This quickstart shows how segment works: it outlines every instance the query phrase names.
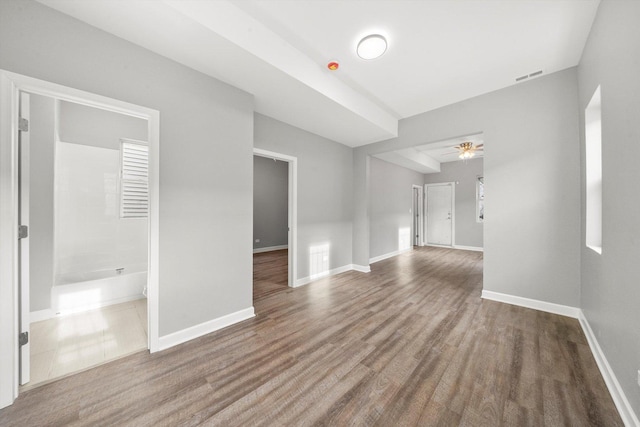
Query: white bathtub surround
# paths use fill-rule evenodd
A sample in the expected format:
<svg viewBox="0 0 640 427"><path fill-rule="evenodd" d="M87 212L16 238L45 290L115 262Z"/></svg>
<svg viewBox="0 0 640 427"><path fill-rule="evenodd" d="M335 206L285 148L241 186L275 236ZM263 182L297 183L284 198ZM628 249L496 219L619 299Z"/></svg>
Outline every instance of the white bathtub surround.
<svg viewBox="0 0 640 427"><path fill-rule="evenodd" d="M59 314L66 314L80 312L134 300L144 298L144 291L147 284L147 272L139 267L115 269L83 273L72 273L57 276L55 283L51 291L51 302L54 313Z"/></svg>
<svg viewBox="0 0 640 427"><path fill-rule="evenodd" d="M119 198L119 186L120 154L117 150L63 142L56 142L55 175L55 275L63 275L106 270L132 264L147 264L148 224L147 219L134 218L120 219Z"/></svg>
<svg viewBox="0 0 640 427"><path fill-rule="evenodd" d="M28 387L100 364L147 348L147 299L140 299L134 301L67 316L57 316L51 319L31 324L31 381L26 385Z"/></svg>
<svg viewBox="0 0 640 427"><path fill-rule="evenodd" d="M73 143L57 142L55 164L55 278L51 293L51 310L58 315L82 311L141 298L147 283L147 244L148 222L145 218L125 219L120 217L119 177L120 167L120 155L119 150Z"/></svg>

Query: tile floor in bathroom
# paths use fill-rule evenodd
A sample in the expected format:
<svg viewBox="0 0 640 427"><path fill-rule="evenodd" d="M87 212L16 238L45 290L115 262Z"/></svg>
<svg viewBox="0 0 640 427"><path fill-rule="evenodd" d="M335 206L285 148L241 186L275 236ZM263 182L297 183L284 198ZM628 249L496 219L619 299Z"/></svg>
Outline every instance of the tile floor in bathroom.
<svg viewBox="0 0 640 427"><path fill-rule="evenodd" d="M108 306L85 312L62 316L30 324L31 362L31 380L26 386L31 387L40 383L100 364L119 357L147 348L147 299L142 299Z"/></svg>

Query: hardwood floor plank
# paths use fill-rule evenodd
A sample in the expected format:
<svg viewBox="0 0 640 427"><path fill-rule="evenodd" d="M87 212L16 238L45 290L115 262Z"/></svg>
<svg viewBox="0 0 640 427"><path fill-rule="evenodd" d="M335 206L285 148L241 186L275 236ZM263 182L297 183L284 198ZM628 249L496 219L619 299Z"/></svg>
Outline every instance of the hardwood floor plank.
<svg viewBox="0 0 640 427"><path fill-rule="evenodd" d="M482 253L425 246L373 264L371 273L348 272L325 278L296 289L287 287L287 250L254 255L254 303L256 317L156 354L142 352L23 392L13 405L0 411L0 426L217 426L278 425L483 426L623 426L577 320L482 299Z"/></svg>

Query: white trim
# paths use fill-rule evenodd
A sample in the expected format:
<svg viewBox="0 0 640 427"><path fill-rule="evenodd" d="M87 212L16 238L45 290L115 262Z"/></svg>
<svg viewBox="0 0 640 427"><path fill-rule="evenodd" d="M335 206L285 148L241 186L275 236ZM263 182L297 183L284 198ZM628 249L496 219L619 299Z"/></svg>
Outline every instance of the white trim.
<svg viewBox="0 0 640 427"><path fill-rule="evenodd" d="M466 250L473 251L483 252L483 247L466 246L462 245L454 245L453 248L454 249Z"/></svg>
<svg viewBox="0 0 640 427"><path fill-rule="evenodd" d="M288 174L288 201L289 205L288 210L289 223L288 244L288 248L292 248L288 252L288 286L295 287L297 272L297 186L298 162L297 157L287 155L257 148L253 148L253 154L259 156L289 162Z"/></svg>
<svg viewBox="0 0 640 427"><path fill-rule="evenodd" d="M50 309L43 309L45 310L41 310L30 312L30 323L33 323L50 319L56 316L56 314L54 310Z"/></svg>
<svg viewBox="0 0 640 427"><path fill-rule="evenodd" d="M616 376L599 344L593 331L583 311L579 309L579 314L578 318L602 376L606 384L612 398L625 425L626 426L640 426L640 422L625 394Z"/></svg>
<svg viewBox="0 0 640 427"><path fill-rule="evenodd" d="M298 287L303 286L315 281L328 277L349 271L356 271L364 273L370 273L370 267L363 266L351 264L348 264L343 266L329 270L322 274L317 277L312 278L310 277L306 277L296 280L294 287Z"/></svg>
<svg viewBox="0 0 640 427"><path fill-rule="evenodd" d="M385 254L371 258L370 257L369 263L372 264L401 254L412 250L412 248L406 248L404 249L395 251Z"/></svg>
<svg viewBox="0 0 640 427"><path fill-rule="evenodd" d="M483 290L481 297L484 299L491 300L514 305L569 317L578 319L580 310L579 308L563 305L537 300L501 293L491 291Z"/></svg>
<svg viewBox="0 0 640 427"><path fill-rule="evenodd" d="M360 265L352 264L352 269L355 271L365 273L370 273L371 271L371 270L370 266L364 266Z"/></svg>
<svg viewBox="0 0 640 427"><path fill-rule="evenodd" d="M18 104L16 83L10 74L0 70L0 409L11 405L18 395L18 374L19 366L18 349L16 338L19 326L18 316L19 312L18 283L18 238L16 225L18 221L18 176L16 140L17 136Z"/></svg>
<svg viewBox="0 0 640 427"><path fill-rule="evenodd" d="M418 230L413 230L415 222L413 217L412 220L412 244L414 244L414 238L417 233L418 237L418 242L417 246L424 246L425 241L424 236L424 185L418 185L412 184L412 209L414 208L413 203L413 194L414 190L418 190L418 199L417 203L418 215ZM412 212L412 216L415 216L416 212Z"/></svg>
<svg viewBox="0 0 640 427"><path fill-rule="evenodd" d="M288 249L288 245L280 245L278 246L274 246L259 248L254 248L253 251L254 254L280 250Z"/></svg>
<svg viewBox="0 0 640 427"><path fill-rule="evenodd" d="M18 397L19 365L17 340L19 304L18 291L18 258L17 227L18 221L17 140L18 136L17 127L18 93L24 91L97 108L147 120L150 151L149 178L150 187L149 192L150 202L148 268L148 322L149 340L148 345L151 352L158 351L159 316L158 311L159 287L158 283L159 265L159 111L106 97L6 71L0 69L0 408L10 405Z"/></svg>
<svg viewBox="0 0 640 427"><path fill-rule="evenodd" d="M19 165L19 211L18 224L30 227L30 153L31 147L30 132L19 132L17 141L19 145L18 161ZM28 336L30 332L30 242L29 232L26 237L19 240L19 257L21 261L19 266L20 288L19 294L20 298L20 319L19 332ZM20 385L24 385L30 382L30 365L31 343L28 339L26 344L19 347ZM19 118L31 121L30 112L30 94L23 92L19 92Z"/></svg>
<svg viewBox="0 0 640 427"><path fill-rule="evenodd" d="M218 318L160 337L159 340L159 350L164 350L213 332L251 318L255 316L254 307L250 307Z"/></svg>
<svg viewBox="0 0 640 427"><path fill-rule="evenodd" d="M450 249L455 249L455 247L453 246L444 245L432 244L425 244L425 246L430 247L434 247Z"/></svg>

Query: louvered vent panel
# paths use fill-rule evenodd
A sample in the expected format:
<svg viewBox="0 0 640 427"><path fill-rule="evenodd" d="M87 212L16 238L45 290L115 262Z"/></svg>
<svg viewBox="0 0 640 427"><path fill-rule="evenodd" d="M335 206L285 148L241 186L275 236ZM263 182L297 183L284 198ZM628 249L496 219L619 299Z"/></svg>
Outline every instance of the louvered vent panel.
<svg viewBox="0 0 640 427"><path fill-rule="evenodd" d="M148 147L145 145L127 142L122 142L121 163L121 218L148 218Z"/></svg>

